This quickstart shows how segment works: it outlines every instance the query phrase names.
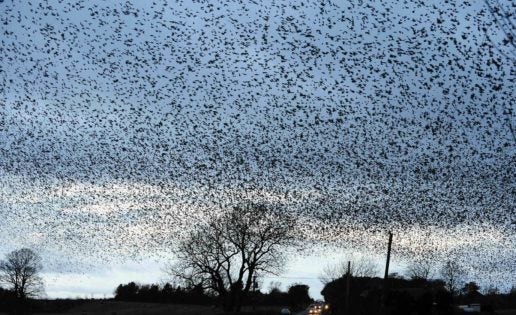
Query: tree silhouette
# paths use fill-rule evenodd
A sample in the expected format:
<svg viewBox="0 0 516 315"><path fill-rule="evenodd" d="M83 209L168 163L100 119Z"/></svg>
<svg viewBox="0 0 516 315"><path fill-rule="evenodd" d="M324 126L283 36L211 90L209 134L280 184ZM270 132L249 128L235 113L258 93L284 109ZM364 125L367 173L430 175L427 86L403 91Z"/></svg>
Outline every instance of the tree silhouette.
<svg viewBox="0 0 516 315"><path fill-rule="evenodd" d="M465 273L461 266L455 261L449 260L443 266L441 270L441 276L445 282L445 286L448 291L453 295L457 292L459 284Z"/></svg>
<svg viewBox="0 0 516 315"><path fill-rule="evenodd" d="M409 265L406 270L406 275L410 278L414 280L425 280L429 279L432 272L432 268L433 266L431 261L429 260L418 260Z"/></svg>
<svg viewBox="0 0 516 315"><path fill-rule="evenodd" d="M479 294L480 286L475 282L467 282L462 289L462 291L465 295L470 296L477 295Z"/></svg>
<svg viewBox="0 0 516 315"><path fill-rule="evenodd" d="M357 277L372 277L377 276L380 270L378 263L374 260L370 258L366 257L351 257L349 261L351 261L351 265L350 272L352 276ZM326 284L337 279L341 278L347 274L348 260L345 259L340 262L336 264L329 264L324 267L322 273L319 277L319 280L324 284Z"/></svg>
<svg viewBox="0 0 516 315"><path fill-rule="evenodd" d="M41 268L41 257L29 248L23 248L11 252L7 254L5 260L0 261L0 283L3 283L10 288L18 299L23 299L36 296L43 292L43 283L42 279L39 275Z"/></svg>
<svg viewBox="0 0 516 315"><path fill-rule="evenodd" d="M273 274L282 269L285 259L285 248L295 244L293 233L295 225L295 220L284 213L277 215L270 209L263 205L248 204L243 206L239 206L224 214L196 227L185 240L181 241L176 250L177 262L169 267L169 273L176 278L185 282L190 286L198 285L217 294L227 310L239 309L243 300L248 294L253 284L253 278L256 273L265 274Z"/></svg>
<svg viewBox="0 0 516 315"><path fill-rule="evenodd" d="M287 295L289 302L290 305L295 309L299 309L304 307L313 301L310 297L309 294L309 287L308 285L300 284L292 284L288 289Z"/></svg>

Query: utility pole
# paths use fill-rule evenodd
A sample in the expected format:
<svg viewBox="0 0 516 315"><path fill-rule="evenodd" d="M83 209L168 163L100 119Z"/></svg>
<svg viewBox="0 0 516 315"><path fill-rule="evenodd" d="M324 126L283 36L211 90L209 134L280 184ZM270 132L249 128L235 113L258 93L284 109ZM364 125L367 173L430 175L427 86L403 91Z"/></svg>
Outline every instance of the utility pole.
<svg viewBox="0 0 516 315"><path fill-rule="evenodd" d="M345 314L348 315L349 313L349 302L350 286L351 268L351 261L348 261L347 276L346 292L345 303Z"/></svg>
<svg viewBox="0 0 516 315"><path fill-rule="evenodd" d="M392 232L389 231L389 236L388 247L386 263L384 278L385 283L387 282L389 269L390 260L392 241L393 236Z"/></svg>
<svg viewBox="0 0 516 315"><path fill-rule="evenodd" d="M393 235L391 231L389 231L389 236L388 247L386 263L384 278L383 296L384 296L383 300L385 309L387 312L386 304L387 306L388 286L388 282L389 268L391 251L392 241Z"/></svg>

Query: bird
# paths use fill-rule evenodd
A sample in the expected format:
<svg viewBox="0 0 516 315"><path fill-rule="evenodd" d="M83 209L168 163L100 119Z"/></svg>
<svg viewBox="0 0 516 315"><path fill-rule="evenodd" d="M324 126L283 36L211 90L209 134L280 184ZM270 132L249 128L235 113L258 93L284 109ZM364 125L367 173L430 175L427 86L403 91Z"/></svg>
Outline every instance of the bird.
<svg viewBox="0 0 516 315"><path fill-rule="evenodd" d="M320 247L356 246L381 255L385 245L380 233L389 228L400 240L394 254L405 262L423 256L442 261L454 257L475 274L499 283L514 283L514 272L499 280L481 265L495 266L503 271L515 259L514 208L514 42L492 17L510 6L499 0L500 11L489 10L488 6L437 0L432 5L415 1L380 1L374 5L358 1L279 0L261 3L226 0L211 4L177 1L130 2L76 1L42 2L1 1L0 71L0 238L9 246L29 244L48 253L47 263L59 270L86 270L98 260L111 261L152 256L169 251L196 224L211 214L230 209L229 205L251 199L299 217L297 237Z"/></svg>

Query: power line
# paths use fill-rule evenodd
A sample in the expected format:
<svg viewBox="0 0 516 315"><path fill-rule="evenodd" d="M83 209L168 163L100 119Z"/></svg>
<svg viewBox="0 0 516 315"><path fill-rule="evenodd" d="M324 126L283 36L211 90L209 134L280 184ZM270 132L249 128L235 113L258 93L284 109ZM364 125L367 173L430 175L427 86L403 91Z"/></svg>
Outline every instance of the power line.
<svg viewBox="0 0 516 315"><path fill-rule="evenodd" d="M281 279L308 279L319 280L319 278L317 277L297 277L279 276L264 276L263 278Z"/></svg>

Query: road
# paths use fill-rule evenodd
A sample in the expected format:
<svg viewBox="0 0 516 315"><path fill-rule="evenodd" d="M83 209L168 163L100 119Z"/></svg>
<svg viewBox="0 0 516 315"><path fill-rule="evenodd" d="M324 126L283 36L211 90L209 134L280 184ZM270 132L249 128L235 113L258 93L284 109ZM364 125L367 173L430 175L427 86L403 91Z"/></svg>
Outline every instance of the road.
<svg viewBox="0 0 516 315"><path fill-rule="evenodd" d="M300 312L293 314L296 315L308 315L309 308L308 310L308 308Z"/></svg>

